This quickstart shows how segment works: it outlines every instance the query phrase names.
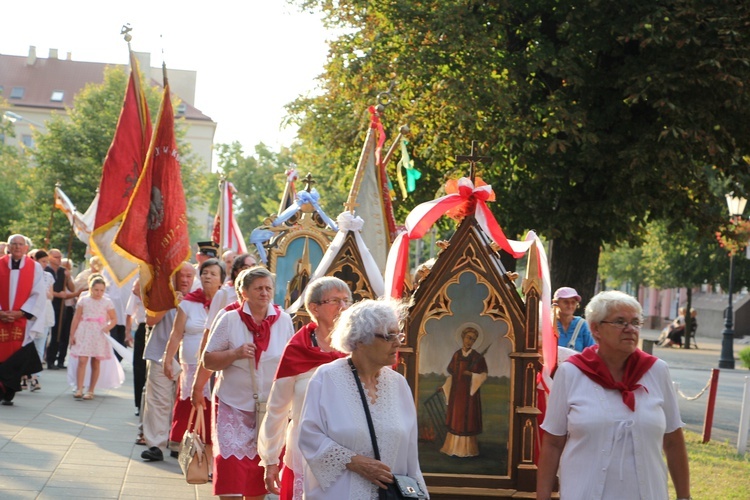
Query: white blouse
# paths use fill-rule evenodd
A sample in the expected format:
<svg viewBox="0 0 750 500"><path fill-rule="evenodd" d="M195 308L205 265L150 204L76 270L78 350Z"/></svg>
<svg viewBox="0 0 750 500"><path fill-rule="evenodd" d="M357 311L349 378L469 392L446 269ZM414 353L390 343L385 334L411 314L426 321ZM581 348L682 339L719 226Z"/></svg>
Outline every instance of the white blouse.
<svg viewBox="0 0 750 500"><path fill-rule="evenodd" d="M261 459L260 466L279 464L279 458L285 445L284 458L284 464L294 472L295 477L302 475L304 460L298 447L299 431L299 424L307 386L316 368L314 368L307 372L294 376L280 378L274 381L268 401L266 416L262 424L258 440L258 449Z"/></svg>
<svg viewBox="0 0 750 500"><path fill-rule="evenodd" d="M378 499L377 487L358 474L345 468L353 456L360 455L374 458L370 435L361 398L346 357L318 367L309 383L301 415L299 448L306 461L304 469L304 497L308 499ZM417 479L423 490L427 491L418 462L417 440L418 436L416 413L413 396L405 379L392 369L385 367L379 373L377 384L377 401L370 408L382 462L388 465L393 473L408 475Z"/></svg>
<svg viewBox="0 0 750 500"><path fill-rule="evenodd" d="M562 500L571 499L579 500L610 498L620 498L632 500L668 500L667 471L662 455L663 434L672 432L683 426L679 413L678 403L667 365L664 361L658 360L638 382L643 386L635 391L635 412L631 411L623 402L620 391L602 388L571 363L561 363L556 373L542 429L553 435L568 437L560 459L560 495Z"/></svg>
<svg viewBox="0 0 750 500"><path fill-rule="evenodd" d="M230 406L247 411L255 411L252 382L250 371L254 359L243 358L235 361L228 367L218 373L215 392L222 401ZM268 347L261 355L255 377L260 401L267 401L278 365L285 346L294 333L291 317L287 313L280 311L281 317L272 325ZM223 351L233 349L245 343L253 341L253 336L242 321L237 311L229 311L217 318L210 333L205 352ZM275 314L273 307L269 305L268 314ZM248 304L244 304L244 311L250 315Z"/></svg>

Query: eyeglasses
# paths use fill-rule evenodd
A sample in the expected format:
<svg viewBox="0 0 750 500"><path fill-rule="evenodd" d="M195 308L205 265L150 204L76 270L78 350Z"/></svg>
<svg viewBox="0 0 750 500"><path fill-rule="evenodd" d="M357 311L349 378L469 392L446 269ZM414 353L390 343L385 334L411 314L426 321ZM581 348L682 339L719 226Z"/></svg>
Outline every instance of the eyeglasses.
<svg viewBox="0 0 750 500"><path fill-rule="evenodd" d="M600 323L609 324L616 328L620 330L624 330L628 326L638 330L642 328L643 324L643 321L639 319L634 320L629 322L623 320L611 321L600 321Z"/></svg>
<svg viewBox="0 0 750 500"><path fill-rule="evenodd" d="M337 304L335 305L341 304L348 307L353 303L350 299L336 298L330 298L332 299L328 299L316 302L319 305L325 305L330 303Z"/></svg>
<svg viewBox="0 0 750 500"><path fill-rule="evenodd" d="M397 339L399 343L403 343L405 339L405 334L401 333L390 333L388 334L374 334L375 336L388 342L393 344Z"/></svg>

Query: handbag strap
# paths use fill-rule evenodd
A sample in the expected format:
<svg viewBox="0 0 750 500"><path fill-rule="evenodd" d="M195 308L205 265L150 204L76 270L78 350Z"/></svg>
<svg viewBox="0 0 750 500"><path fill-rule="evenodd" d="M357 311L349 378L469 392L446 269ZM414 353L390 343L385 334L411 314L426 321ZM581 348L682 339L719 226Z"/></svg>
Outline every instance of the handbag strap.
<svg viewBox="0 0 750 500"><path fill-rule="evenodd" d="M186 428L188 432L192 430L197 432L203 442L205 442L206 435L205 428L205 422L203 410L196 412L194 405L193 407L192 405L188 423ZM193 427L193 419L195 416L195 424Z"/></svg>
<svg viewBox="0 0 750 500"><path fill-rule="evenodd" d="M380 461L380 455L373 424L366 396L356 368L350 356L348 361L361 397L365 414L367 421L374 453L375 459Z"/></svg>

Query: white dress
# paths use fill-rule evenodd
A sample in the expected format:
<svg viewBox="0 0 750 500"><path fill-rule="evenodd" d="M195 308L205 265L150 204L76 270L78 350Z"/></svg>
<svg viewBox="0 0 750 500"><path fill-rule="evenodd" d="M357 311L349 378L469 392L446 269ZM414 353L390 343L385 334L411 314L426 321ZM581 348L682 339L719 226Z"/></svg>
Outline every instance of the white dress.
<svg viewBox="0 0 750 500"><path fill-rule="evenodd" d="M374 458L370 435L361 398L346 357L318 367L308 385L300 425L299 448L306 461L304 470L305 492L304 499L378 499L377 487L358 474L345 469L353 456L360 455ZM379 373L377 384L377 399L375 403L370 402L370 409L382 462L388 465L394 474L408 475L417 479L423 490L427 491L418 461L417 439L418 435L416 412L412 393L404 377L385 366Z"/></svg>
<svg viewBox="0 0 750 500"><path fill-rule="evenodd" d="M645 387L635 390L635 412L631 411L623 402L620 391L605 388L594 382L574 365L567 362L560 364L555 376L542 429L556 436L567 435L567 441L560 459L560 499L581 500L609 498L635 500L668 500L667 471L662 455L663 434L672 432L683 426L679 413L678 403L667 365L664 361L658 360L638 382Z"/></svg>

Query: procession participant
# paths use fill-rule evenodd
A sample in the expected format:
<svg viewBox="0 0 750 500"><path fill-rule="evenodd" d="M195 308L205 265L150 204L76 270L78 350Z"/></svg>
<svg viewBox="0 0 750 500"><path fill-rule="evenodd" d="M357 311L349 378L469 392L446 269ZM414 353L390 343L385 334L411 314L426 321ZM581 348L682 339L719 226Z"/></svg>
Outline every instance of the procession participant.
<svg viewBox="0 0 750 500"><path fill-rule="evenodd" d="M126 306L126 332L133 332L133 324L135 324L135 334L131 335L133 339L133 380L135 411L136 416L140 415L142 403L142 396L145 384L146 372L146 362L143 355L146 341L146 313L141 298L140 278L136 278L133 284L131 293Z"/></svg>
<svg viewBox="0 0 750 500"><path fill-rule="evenodd" d="M667 476L668 469L678 499L688 499L690 495L689 465L677 399L667 365L664 361L643 352L637 347L642 324L642 308L635 298L619 291L605 291L596 295L587 306L586 317L597 344L561 363L556 371L542 428L546 433L542 443L537 476L537 500L549 500L559 471L560 498L610 498L664 500L669 498Z"/></svg>
<svg viewBox="0 0 750 500"><path fill-rule="evenodd" d="M44 269L55 277L55 282L53 286L53 305L56 322L51 330L46 355L47 368L52 370L61 369L66 369L65 362L68 346L70 331L70 321L65 321L65 300L77 296L73 282L69 272L62 265L62 254L60 250L54 248L48 251L49 265Z"/></svg>
<svg viewBox="0 0 750 500"><path fill-rule="evenodd" d="M263 468L258 465L260 458L257 454L257 431L261 423L258 419L256 401L266 402L284 348L294 332L291 317L272 302L274 290L274 277L265 267L257 266L241 272L237 279L243 301L240 308L225 312L214 322L203 357L203 365L209 370L218 371L214 399L215 417L212 428L214 460L213 494L225 498L236 496L261 500L267 494L263 477ZM197 379L193 391L193 404L199 412L204 404L201 385Z"/></svg>
<svg viewBox="0 0 750 500"><path fill-rule="evenodd" d="M418 454L418 425L413 395L404 377L391 368L396 363L399 349L405 337L399 326L400 307L393 302L366 299L355 304L340 315L332 334L332 347L351 355L320 366L309 381L301 416L299 448L305 460L304 491L306 499L378 499L378 489L394 481L393 474L407 475L416 480L423 493L427 490L420 468ZM363 398L367 403L379 453L377 460L365 410Z"/></svg>
<svg viewBox="0 0 750 500"><path fill-rule="evenodd" d="M279 495L284 500L302 498L303 472L304 460L298 448L299 422L307 385L316 368L346 355L330 346L330 336L337 318L353 301L349 286L339 278L325 276L308 283L305 292L305 309L311 317L311 322L299 329L287 345L282 356L269 397L266 416L261 425L258 441L258 452L261 458L260 465L265 468L265 484L270 493ZM283 453L284 464L283 475L280 471L280 458Z"/></svg>
<svg viewBox="0 0 750 500"><path fill-rule="evenodd" d="M141 453L141 458L147 461L163 461L163 450L169 446L169 433L171 426L171 414L175 397L175 381L165 376L162 362L172 363L173 359L166 360L162 359L172 328L176 314L176 308L154 314L147 313L146 322L149 329L144 354L147 366L145 391L141 414L142 432L136 439L136 444L145 444L148 448ZM194 280L195 268L188 262L183 262L175 275L174 285L178 302L188 294ZM176 457L179 443L174 443L174 454Z"/></svg>
<svg viewBox="0 0 750 500"><path fill-rule="evenodd" d="M190 292L194 291L201 287L201 284L198 271L201 264L207 260L212 258L216 259L219 257L218 252L218 245L212 241L197 242L198 247L198 251L195 255L196 263L193 265L196 271L196 274Z"/></svg>
<svg viewBox="0 0 750 500"><path fill-rule="evenodd" d="M206 322L206 316L212 300L225 278L224 264L217 259L208 259L200 265L199 270L202 287L184 297L178 308L177 313L163 359L172 359L179 350L179 357L182 370L178 383L178 398L174 407L170 440L180 442L186 430L192 406L191 397L199 362L200 347ZM205 421L208 425L212 420L210 410L210 390L205 390L203 394L205 401ZM172 363L164 363L163 368L165 375L169 378L173 378ZM210 442L207 436L206 441Z"/></svg>
<svg viewBox="0 0 750 500"><path fill-rule="evenodd" d="M44 312L46 297L44 271L38 263L26 256L29 246L28 238L16 233L8 238L9 255L0 256L0 394L2 405L11 406L16 392L20 390L21 375L41 371L41 364L33 344L29 350L21 348L32 342L35 335L42 332L44 327Z"/></svg>

